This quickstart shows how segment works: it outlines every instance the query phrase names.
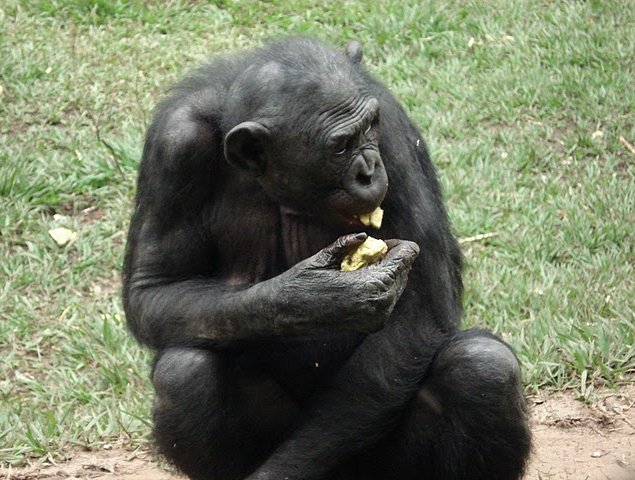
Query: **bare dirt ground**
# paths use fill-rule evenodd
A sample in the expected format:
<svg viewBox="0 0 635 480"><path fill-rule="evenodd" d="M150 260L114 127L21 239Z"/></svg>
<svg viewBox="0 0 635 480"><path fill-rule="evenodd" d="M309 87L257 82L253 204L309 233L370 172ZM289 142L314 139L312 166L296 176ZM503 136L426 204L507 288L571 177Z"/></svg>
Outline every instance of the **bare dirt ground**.
<svg viewBox="0 0 635 480"><path fill-rule="evenodd" d="M525 480L635 480L635 384L624 388L619 392L600 392L595 395L595 400L589 405L575 400L572 393L547 394L531 398L535 451ZM90 479L109 480L172 480L183 479L159 465L151 453L143 451L134 452L118 448L105 450L76 453L70 462L55 464L49 462L37 463L23 468L0 468L0 478L10 480L86 480Z"/></svg>

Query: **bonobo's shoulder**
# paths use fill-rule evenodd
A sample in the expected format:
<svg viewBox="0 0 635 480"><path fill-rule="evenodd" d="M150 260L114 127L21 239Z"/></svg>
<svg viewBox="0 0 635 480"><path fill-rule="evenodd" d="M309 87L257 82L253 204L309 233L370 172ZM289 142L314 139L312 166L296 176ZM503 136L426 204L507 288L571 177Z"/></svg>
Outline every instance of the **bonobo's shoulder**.
<svg viewBox="0 0 635 480"><path fill-rule="evenodd" d="M165 97L157 106L155 113L156 117L170 115L177 111L188 108L194 116L198 111L221 110L226 99L227 92L238 73L239 65L228 57L218 57L194 69L185 75L176 83L170 86Z"/></svg>

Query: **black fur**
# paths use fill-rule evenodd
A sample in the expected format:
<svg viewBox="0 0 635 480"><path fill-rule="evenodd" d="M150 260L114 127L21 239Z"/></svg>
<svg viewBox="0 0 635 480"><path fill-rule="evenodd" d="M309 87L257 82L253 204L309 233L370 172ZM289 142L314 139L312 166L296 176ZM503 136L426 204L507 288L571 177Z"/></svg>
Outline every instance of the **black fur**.
<svg viewBox="0 0 635 480"><path fill-rule="evenodd" d="M516 479L521 477L530 447L517 360L507 345L486 331L461 332L461 256L447 220L435 172L420 134L395 99L361 67L361 47L351 43L343 55L314 40L292 37L246 53L220 58L183 79L157 109L146 139L124 267L124 305L130 328L140 341L158 350L152 375L157 395L154 417L156 439L163 453L192 479L245 479ZM341 257L365 239L364 231L389 241L389 255L379 263L347 274L339 271ZM386 220L379 231L362 227L354 218L382 204Z"/></svg>

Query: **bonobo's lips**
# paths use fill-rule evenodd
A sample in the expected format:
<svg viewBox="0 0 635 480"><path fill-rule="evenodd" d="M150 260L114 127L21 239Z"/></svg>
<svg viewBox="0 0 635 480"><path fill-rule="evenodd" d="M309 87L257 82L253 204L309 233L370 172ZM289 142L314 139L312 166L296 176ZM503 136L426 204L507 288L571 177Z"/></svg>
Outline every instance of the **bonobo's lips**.
<svg viewBox="0 0 635 480"><path fill-rule="evenodd" d="M339 224L344 224L352 227L361 228L365 228L364 224L359 219L360 215L346 215L338 213L335 213L330 216L334 219L334 223Z"/></svg>
<svg viewBox="0 0 635 480"><path fill-rule="evenodd" d="M350 231L357 231L365 229L370 227L360 221L360 217L370 214L372 212L366 212L357 214L343 213L331 210L320 212L308 212L281 205L280 208L281 213L285 215L300 217L312 217L321 219L324 222L334 226L347 227L353 229Z"/></svg>

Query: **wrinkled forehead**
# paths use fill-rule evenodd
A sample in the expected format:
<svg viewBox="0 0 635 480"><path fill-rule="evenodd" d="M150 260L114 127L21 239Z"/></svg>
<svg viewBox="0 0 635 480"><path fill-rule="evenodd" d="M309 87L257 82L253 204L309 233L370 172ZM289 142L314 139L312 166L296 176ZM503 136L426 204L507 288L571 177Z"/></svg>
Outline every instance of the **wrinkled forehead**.
<svg viewBox="0 0 635 480"><path fill-rule="evenodd" d="M301 122L305 121L309 125L313 125L313 132L326 141L328 138L339 135L347 135L361 129L371 123L373 119L377 117L379 108L379 103L371 94L364 89L352 84L340 83L332 83L327 81L316 86L305 95Z"/></svg>
<svg viewBox="0 0 635 480"><path fill-rule="evenodd" d="M371 113L370 110L377 108L377 103L361 83L357 84L350 78L343 75L323 74L310 78L304 79L293 94L293 100L297 105L300 116L306 119L318 120L322 125L340 121L346 117L359 118Z"/></svg>

